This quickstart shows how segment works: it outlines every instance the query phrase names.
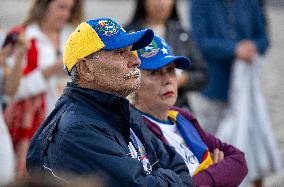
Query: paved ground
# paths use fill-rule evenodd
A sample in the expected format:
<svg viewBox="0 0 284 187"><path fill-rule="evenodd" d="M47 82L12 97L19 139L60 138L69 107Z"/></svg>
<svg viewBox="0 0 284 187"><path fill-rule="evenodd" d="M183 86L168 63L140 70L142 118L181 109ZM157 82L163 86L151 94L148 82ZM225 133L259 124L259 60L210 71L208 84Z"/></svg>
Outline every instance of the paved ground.
<svg viewBox="0 0 284 187"><path fill-rule="evenodd" d="M266 57L266 63L264 64L262 78L263 87L266 99L268 104L274 131L277 138L282 155L284 159L284 80L283 76L284 72L284 64L282 55L284 47L284 6L283 0L269 0L268 14L270 27L271 47ZM134 1L132 0L86 0L86 12L87 18L99 17L103 17L105 16L113 18L123 24L127 23L133 11ZM3 27L6 28L15 24L19 24L24 18L29 6L30 0L0 0L0 22ZM279 187L284 186L284 171L277 174L267 177L265 181L265 186L270 187ZM179 2L179 11L180 9L182 19L186 27L189 25L187 21L185 0Z"/></svg>
<svg viewBox="0 0 284 187"><path fill-rule="evenodd" d="M284 69L283 57L282 57L284 46L284 24L284 10L283 6L281 7L274 6L268 8L268 14L270 25L271 47L266 59L265 65L264 63L262 80L263 84L263 88L268 104L274 131L278 141L279 145L283 158L283 164L284 162L284 96L284 81L283 77ZM266 182L266 186L275 187L279 187L284 186L284 173L283 171L278 174L267 178Z"/></svg>

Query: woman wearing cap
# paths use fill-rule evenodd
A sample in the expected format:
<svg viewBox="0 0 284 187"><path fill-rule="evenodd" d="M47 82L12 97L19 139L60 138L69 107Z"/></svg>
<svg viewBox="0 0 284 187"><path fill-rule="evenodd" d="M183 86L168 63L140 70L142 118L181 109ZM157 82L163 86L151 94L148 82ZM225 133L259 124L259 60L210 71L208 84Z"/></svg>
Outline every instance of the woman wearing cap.
<svg viewBox="0 0 284 187"><path fill-rule="evenodd" d="M164 142L173 146L176 150L183 158L193 178L193 185L226 186L238 186L246 175L247 169L245 158L243 153L234 147L222 142L212 135L204 131L200 126L197 121L191 113L187 111L174 106L177 98L177 78L175 72L175 68L186 69L190 68L190 62L188 58L181 56L173 56L165 41L160 38L155 36L151 44L142 49L138 50L138 55L141 61L141 85L138 91L132 95L132 103L135 108L142 113L145 124L152 132L155 135Z"/></svg>
<svg viewBox="0 0 284 187"><path fill-rule="evenodd" d="M190 103L188 102L187 95L188 91L197 91L201 89L206 85L208 80L207 67L205 62L203 58L191 36L191 33L184 29L181 24L180 18L179 18L176 6L177 2L176 0L161 0L157 1L149 0L136 0L136 8L133 17L130 22L126 27L126 30L130 31L134 31L143 28L150 28L154 31L157 36L164 38L168 42L172 49L175 54L190 57L195 63L193 64L191 69L184 71L178 73L178 83L179 95L177 101L177 106L188 108L190 108Z"/></svg>
<svg viewBox="0 0 284 187"><path fill-rule="evenodd" d="M31 137L47 115L52 109L56 101L60 96L67 81L67 76L64 75L62 59L62 54L65 42L75 26L83 20L82 9L82 0L33 0L30 10L26 19L23 24L12 29L13 33L22 32L30 43L30 46L25 55L25 59L23 69L23 76L16 94L15 93L14 99L7 108L5 112L5 119L9 129L17 156L17 176L21 177L25 175L25 163L26 153Z"/></svg>

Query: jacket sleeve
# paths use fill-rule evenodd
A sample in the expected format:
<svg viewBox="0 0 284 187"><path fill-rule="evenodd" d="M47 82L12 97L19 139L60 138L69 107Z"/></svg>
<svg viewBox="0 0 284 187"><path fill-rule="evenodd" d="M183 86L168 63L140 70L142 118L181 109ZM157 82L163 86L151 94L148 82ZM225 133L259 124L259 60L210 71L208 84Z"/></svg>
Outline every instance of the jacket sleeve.
<svg viewBox="0 0 284 187"><path fill-rule="evenodd" d="M254 36L252 39L254 42L257 48L259 54L264 54L269 45L269 44L265 27L265 23L264 16L261 12L261 8L259 7L259 3L254 0L252 4L252 11L255 15L252 17L255 18L255 31Z"/></svg>
<svg viewBox="0 0 284 187"><path fill-rule="evenodd" d="M247 167L244 153L239 150L231 145L222 142L217 138L211 134L206 132L195 122L195 125L201 136L204 141L208 147L210 152L213 152L214 149L217 148L224 152L224 160L216 164L212 165L205 170L199 173L193 177L193 184L198 185L206 184L206 181L213 186L238 186L242 181L246 175L248 171Z"/></svg>
<svg viewBox="0 0 284 187"><path fill-rule="evenodd" d="M244 153L239 150L231 145L225 143L220 140L211 134L204 131L199 124L197 120L193 117L191 113L185 110L176 107L172 107L172 109L179 111L182 115L192 122L192 123L197 130L201 138L205 143L207 145L210 152L213 152L214 149L217 148L224 152L224 160L216 164L212 165L205 170L198 173L192 178L192 182L194 186L201 186L205 185L212 186L230 186L234 187L239 185L247 174L248 170L246 163L245 157Z"/></svg>
<svg viewBox="0 0 284 187"><path fill-rule="evenodd" d="M152 144L148 146L148 151L150 146L153 145L153 149L155 152L155 154L158 158L159 164L161 168L168 169L172 171L177 174L182 181L182 183L180 184L173 184L171 185L191 186L192 186L191 179L188 169L182 157L177 153L173 147L168 145L164 143L159 139L146 127L144 123L143 123L141 127L141 132L142 130L144 134L147 134L148 139L145 140L151 142L151 143Z"/></svg>
<svg viewBox="0 0 284 187"><path fill-rule="evenodd" d="M101 174L108 177L103 177L109 179L105 182L111 186L184 186L182 180L177 173L167 168L160 168L147 175L145 173L141 162L129 156L129 151L127 154L122 147L117 141L113 133L110 129L100 128L106 126L100 123L100 127L87 124L80 124L69 129L61 142L60 148L56 163L56 168L60 168L64 170L71 171L81 174L81 172Z"/></svg>
<svg viewBox="0 0 284 187"><path fill-rule="evenodd" d="M155 137L154 137L152 141L154 141L159 144L155 150L156 150L159 158L159 162L161 166L161 168L166 168L172 171L177 174L180 179L181 179L181 183L179 184L173 181L173 184L170 186L192 186L192 180L190 175L188 171L188 169L180 155L174 150L174 148L161 142L160 140Z"/></svg>

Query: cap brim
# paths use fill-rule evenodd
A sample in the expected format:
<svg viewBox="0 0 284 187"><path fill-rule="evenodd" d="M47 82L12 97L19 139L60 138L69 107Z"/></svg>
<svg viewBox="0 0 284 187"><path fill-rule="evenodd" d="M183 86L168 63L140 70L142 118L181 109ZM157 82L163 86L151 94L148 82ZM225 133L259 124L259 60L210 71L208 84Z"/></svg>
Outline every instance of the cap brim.
<svg viewBox="0 0 284 187"><path fill-rule="evenodd" d="M132 50L136 50L145 47L150 44L153 39L154 35L154 32L150 29L146 29L144 30L143 30L131 33L127 33L122 35L115 40L113 40L111 46L109 47L107 46L103 48L106 50L110 50L115 49L128 47L128 46L132 45Z"/></svg>
<svg viewBox="0 0 284 187"><path fill-rule="evenodd" d="M179 69L190 69L191 65L191 61L187 58L182 56L175 56L169 55L159 59L158 58L159 62L160 63L156 63L152 61L144 62L146 63L141 63L141 64L140 68L146 70L151 70L160 69L165 66L173 62L175 63L175 67Z"/></svg>

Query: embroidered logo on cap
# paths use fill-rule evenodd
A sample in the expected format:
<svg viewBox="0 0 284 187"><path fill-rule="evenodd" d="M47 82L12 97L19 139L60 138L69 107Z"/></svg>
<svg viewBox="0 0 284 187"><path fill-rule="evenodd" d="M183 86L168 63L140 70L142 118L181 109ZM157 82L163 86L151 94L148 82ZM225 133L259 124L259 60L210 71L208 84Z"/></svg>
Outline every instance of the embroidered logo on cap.
<svg viewBox="0 0 284 187"><path fill-rule="evenodd" d="M119 26L114 22L110 20L100 20L99 22L98 20L97 28L103 35L107 36L111 36L118 32L119 28Z"/></svg>
<svg viewBox="0 0 284 187"><path fill-rule="evenodd" d="M149 58L154 56L158 53L160 49L159 50L158 45L156 41L154 39L149 45L144 48L140 49L139 48L139 52L140 52L142 57L145 58Z"/></svg>

